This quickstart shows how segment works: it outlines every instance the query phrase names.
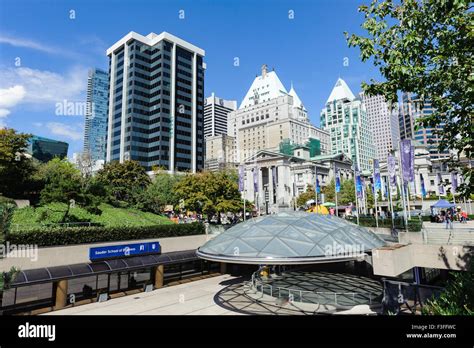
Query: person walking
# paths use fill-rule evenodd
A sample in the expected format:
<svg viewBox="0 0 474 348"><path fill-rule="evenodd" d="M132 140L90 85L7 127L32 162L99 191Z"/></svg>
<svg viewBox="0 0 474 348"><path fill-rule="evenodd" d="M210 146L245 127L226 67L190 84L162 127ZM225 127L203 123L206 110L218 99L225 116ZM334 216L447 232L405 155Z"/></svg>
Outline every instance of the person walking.
<svg viewBox="0 0 474 348"><path fill-rule="evenodd" d="M446 229L453 229L453 225L452 221L453 217L451 212L449 210L446 214L445 220L446 222Z"/></svg>

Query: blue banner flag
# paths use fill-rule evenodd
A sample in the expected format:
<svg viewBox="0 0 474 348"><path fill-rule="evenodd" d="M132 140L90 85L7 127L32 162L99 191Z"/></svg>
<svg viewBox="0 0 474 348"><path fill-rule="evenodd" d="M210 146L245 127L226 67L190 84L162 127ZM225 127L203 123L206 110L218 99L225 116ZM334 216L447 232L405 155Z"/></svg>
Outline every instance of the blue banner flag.
<svg viewBox="0 0 474 348"><path fill-rule="evenodd" d="M336 168L335 185L335 189L336 193L339 193L340 191L341 186L340 181L340 173L339 169Z"/></svg>
<svg viewBox="0 0 474 348"><path fill-rule="evenodd" d="M420 172L420 179L421 189L422 197L425 198L426 196L426 191L424 181L423 175Z"/></svg>
<svg viewBox="0 0 474 348"><path fill-rule="evenodd" d="M360 172L357 166L355 166L355 174L356 190L357 196L358 198L362 198L362 191L363 191L361 178L360 176Z"/></svg>
<svg viewBox="0 0 474 348"><path fill-rule="evenodd" d="M381 182L380 171L379 160L375 159L373 161L374 172L373 176L374 186L374 191L382 190L381 189Z"/></svg>

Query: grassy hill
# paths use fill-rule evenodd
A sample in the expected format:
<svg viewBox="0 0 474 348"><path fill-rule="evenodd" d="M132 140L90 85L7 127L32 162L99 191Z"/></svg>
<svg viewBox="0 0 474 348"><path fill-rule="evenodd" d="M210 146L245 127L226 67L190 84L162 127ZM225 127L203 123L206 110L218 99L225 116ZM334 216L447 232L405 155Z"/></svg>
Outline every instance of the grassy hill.
<svg viewBox="0 0 474 348"><path fill-rule="evenodd" d="M117 208L107 204L101 204L99 208L103 212L99 215L92 214L80 207L71 208L68 218L68 222L72 224L76 222L86 222L97 223L106 226L147 226L174 223L167 218L155 214L134 209L122 208ZM32 207L27 207L16 210L13 217L12 226L12 231L19 230L25 230L40 227L43 225L60 223L63 217L67 207L65 203L53 203L36 208Z"/></svg>

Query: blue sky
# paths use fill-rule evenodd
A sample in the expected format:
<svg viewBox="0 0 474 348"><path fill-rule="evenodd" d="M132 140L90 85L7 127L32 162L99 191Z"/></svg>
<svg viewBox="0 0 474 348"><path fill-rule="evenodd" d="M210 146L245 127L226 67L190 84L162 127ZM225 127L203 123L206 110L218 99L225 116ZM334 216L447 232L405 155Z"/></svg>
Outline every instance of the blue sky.
<svg viewBox="0 0 474 348"><path fill-rule="evenodd" d="M323 0L293 1L207 0L179 1L139 0L132 1L116 0L46 1L2 0L0 4L0 126L7 126L22 131L66 141L70 144L69 155L82 150L84 115L58 116L55 112L57 103L64 100L84 102L88 68L92 67L107 68L108 62L105 50L131 30L141 34L169 32L204 49L206 53L205 95L214 92L222 98L241 101L263 63L274 69L288 90L292 81L297 92L308 110L313 123L319 126L319 113L338 77L344 78L354 93L359 93L361 81L380 77L372 64L359 62L359 49L348 48L343 35L344 31L361 33L360 25L364 18L356 9L367 0ZM234 57L239 57L240 66L234 66ZM289 19L289 11L293 11L295 18ZM184 11L184 19L179 18L180 10ZM72 9L75 15L74 19L69 18ZM349 65L342 64L347 56Z"/></svg>

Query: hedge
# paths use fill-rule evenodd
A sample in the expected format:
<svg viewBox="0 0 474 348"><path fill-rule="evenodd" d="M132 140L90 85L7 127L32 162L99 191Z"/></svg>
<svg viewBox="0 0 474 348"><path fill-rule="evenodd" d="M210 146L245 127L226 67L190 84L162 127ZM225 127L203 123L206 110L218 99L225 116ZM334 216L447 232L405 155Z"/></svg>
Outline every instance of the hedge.
<svg viewBox="0 0 474 348"><path fill-rule="evenodd" d="M43 229L13 232L8 235L7 241L13 244L29 244L37 245L41 247L103 242L146 239L184 236L205 234L205 228L203 224L197 223L189 224L173 224L167 225L145 226L97 227L86 227L56 228L47 230Z"/></svg>
<svg viewBox="0 0 474 348"><path fill-rule="evenodd" d="M422 226L422 222L417 218L413 218L410 220L408 220L407 229L411 232L417 232L421 231ZM375 218L371 217L359 217L359 225L366 227L376 227L377 225ZM392 228L392 218L387 218L383 219L379 218L378 221L378 227L387 228ZM395 229L404 230L405 226L404 219L400 217L394 219L394 225ZM350 219L354 224L357 221L355 217Z"/></svg>

